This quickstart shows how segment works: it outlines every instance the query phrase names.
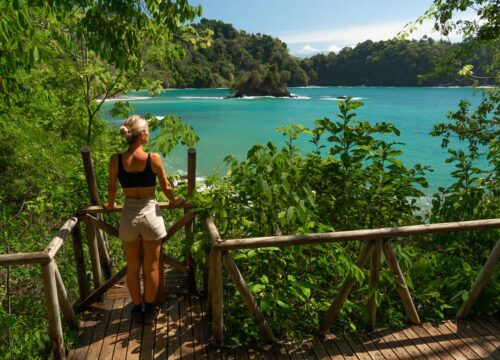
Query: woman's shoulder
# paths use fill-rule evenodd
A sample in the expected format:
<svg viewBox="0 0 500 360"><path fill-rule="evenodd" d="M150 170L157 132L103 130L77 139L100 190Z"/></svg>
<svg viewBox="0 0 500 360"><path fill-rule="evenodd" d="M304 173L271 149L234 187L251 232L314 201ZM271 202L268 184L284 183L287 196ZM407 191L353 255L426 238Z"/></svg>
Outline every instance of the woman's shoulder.
<svg viewBox="0 0 500 360"><path fill-rule="evenodd" d="M161 156L157 153L151 152L153 153L149 153L151 160L155 162L161 162Z"/></svg>

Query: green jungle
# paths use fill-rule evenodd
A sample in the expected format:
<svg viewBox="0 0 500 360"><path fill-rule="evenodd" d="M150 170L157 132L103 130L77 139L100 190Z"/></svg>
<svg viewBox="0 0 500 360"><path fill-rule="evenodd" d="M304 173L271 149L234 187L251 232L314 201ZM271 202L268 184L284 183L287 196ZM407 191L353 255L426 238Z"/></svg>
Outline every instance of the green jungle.
<svg viewBox="0 0 500 360"><path fill-rule="evenodd" d="M250 79L265 86L342 85L416 86L421 85L491 85L482 89L482 101L474 108L466 101L460 102L443 123L436 124L430 136L439 136L453 166L453 184L434 193L430 209L419 208L418 201L430 170L424 166L407 167L399 158L405 147L398 143L384 140L384 134L398 134L399 130L389 123L372 124L358 119L355 111L364 104L349 99L338 103L338 113L317 121L313 129L295 123L279 129L287 141L282 149L271 142L251 147L244 162L228 156L229 173L207 177L205 188L190 199L200 217L212 215L223 239L285 234L299 234L493 218L500 218L500 23L497 0L434 0L434 5L394 40L375 42L368 41L342 51L301 59L290 56L284 42L263 34L248 34L220 21L203 19L195 24L188 24L201 16L203 9L189 5L186 0L67 1L7 0L0 2L0 248L2 254L43 250L64 222L77 208L90 204L80 151L83 146L91 146L100 196L107 194L108 158L126 146L117 142L118 134L103 118L100 110L104 100L137 89L150 89L151 96L169 87L240 87ZM279 337L312 335L346 276L353 275L358 282L331 331L340 332L363 331L367 316L368 272L353 263L362 246L360 242L237 251L233 255L261 309ZM408 237L393 244L422 321L434 321L454 317L500 235L498 229ZM40 266L0 267L0 359L50 358L47 321ZM225 280L226 345L263 341L232 283ZM166 155L176 146L196 147L197 135L177 117L169 116L162 121L151 118L150 128L159 131L148 149ZM379 310L379 325L387 327L403 325L407 320L392 276L383 260L379 288L375 295ZM194 253L201 273L210 242L199 221L193 243L186 244L175 238L166 245L166 253L182 258L188 249ZM444 34L459 27L466 38L459 44L430 40L411 41L404 38L427 18ZM474 308L474 314L498 314L500 307L500 266L497 266ZM71 299L79 297L72 246L63 246L58 257L58 266ZM478 8L480 22L454 21L453 13ZM316 150L303 155L294 143L302 133L309 137ZM113 264L124 264L120 241L110 241ZM131 110L129 103L119 101L113 110L114 116L127 116ZM65 345L72 348L79 334L65 327ZM163 212L167 221L178 218L181 210ZM187 190L181 182L174 191L184 197ZM117 214L106 214L110 223L118 223ZM477 167L478 160L487 158L488 168Z"/></svg>

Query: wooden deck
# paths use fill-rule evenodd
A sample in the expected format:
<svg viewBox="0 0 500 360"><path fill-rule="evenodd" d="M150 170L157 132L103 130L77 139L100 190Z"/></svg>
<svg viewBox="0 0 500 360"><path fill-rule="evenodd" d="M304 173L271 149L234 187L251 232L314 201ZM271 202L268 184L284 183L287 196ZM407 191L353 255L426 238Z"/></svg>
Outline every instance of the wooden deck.
<svg viewBox="0 0 500 360"><path fill-rule="evenodd" d="M260 348L246 348L215 350L209 344L209 335L208 325L204 315L204 304L198 296L187 294L186 279L179 271L166 267L166 300L153 325L136 324L130 319L131 304L127 289L123 281L108 291L103 302L93 305L91 310L85 313L81 322L80 344L68 354L68 359L252 359L340 359L344 360L393 359L500 359L500 319L484 318L458 322L446 321L436 326L428 324L397 329L375 331L367 335L361 334L350 337L327 336L323 341L313 338L303 341L291 340Z"/></svg>

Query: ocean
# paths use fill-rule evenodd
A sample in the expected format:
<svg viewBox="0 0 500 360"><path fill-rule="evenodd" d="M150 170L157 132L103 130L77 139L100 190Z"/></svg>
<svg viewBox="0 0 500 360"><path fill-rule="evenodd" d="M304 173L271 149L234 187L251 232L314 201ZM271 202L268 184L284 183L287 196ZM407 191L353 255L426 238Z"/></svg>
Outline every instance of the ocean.
<svg viewBox="0 0 500 360"><path fill-rule="evenodd" d="M473 104L479 104L481 94L475 94L474 89L465 87L297 87L288 89L296 98L283 98L251 97L239 99L224 99L230 93L230 89L168 89L155 97L149 98L146 91L132 92L126 97L137 114L151 113L156 116L171 114L180 116L182 120L192 126L200 139L197 145L197 176L202 177L214 172L223 173L227 170L223 162L225 156L232 155L241 160L245 159L248 150L256 143L264 144L271 140L278 146L284 145L285 137L274 129L291 123L300 124L306 127L313 127L315 120L327 117L334 121L338 112L337 98L347 96L363 102L364 106L356 110L357 118L372 123L385 121L393 124L402 132L399 137L387 136L386 139L405 143L399 147L403 152L401 159L406 166L411 166L417 163L430 166L434 170L426 176L430 187L424 192L429 195L439 187L451 184L452 180L450 173L453 169L453 165L444 163L449 154L441 146L441 139L428 135L434 124L447 121L447 113L457 110L460 99L467 99ZM165 161L167 172L186 171L187 149L178 147ZM304 134L295 144L304 152L312 150L308 135ZM112 118L107 112L113 105L114 100L104 104L103 115L113 125L120 123L121 119ZM452 145L463 146L455 140Z"/></svg>

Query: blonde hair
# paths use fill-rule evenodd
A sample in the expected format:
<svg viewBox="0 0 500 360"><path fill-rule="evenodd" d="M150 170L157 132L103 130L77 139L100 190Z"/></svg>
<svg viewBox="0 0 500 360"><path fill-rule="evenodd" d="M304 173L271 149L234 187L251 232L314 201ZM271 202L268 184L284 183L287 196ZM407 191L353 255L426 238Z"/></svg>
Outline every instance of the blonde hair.
<svg viewBox="0 0 500 360"><path fill-rule="evenodd" d="M120 128L120 132L121 136L125 138L128 144L132 144L136 142L141 132L148 130L148 124L146 120L142 117L138 115L132 115L124 121L123 125Z"/></svg>

